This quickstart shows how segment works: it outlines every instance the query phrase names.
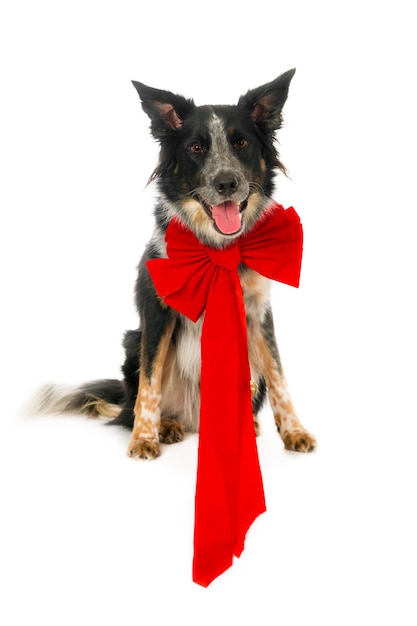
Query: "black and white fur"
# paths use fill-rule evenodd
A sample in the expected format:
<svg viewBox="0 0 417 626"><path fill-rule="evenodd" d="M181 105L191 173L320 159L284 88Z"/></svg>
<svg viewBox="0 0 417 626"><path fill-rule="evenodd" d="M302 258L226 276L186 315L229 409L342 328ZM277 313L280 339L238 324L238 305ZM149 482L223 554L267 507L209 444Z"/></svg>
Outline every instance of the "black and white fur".
<svg viewBox="0 0 417 626"><path fill-rule="evenodd" d="M126 332L124 340L125 361L122 367L123 380L96 381L66 392L51 386L42 391L41 409L48 411L76 411L112 417L111 423L133 429L128 454L134 458L156 458L160 452L160 443L173 443L182 439L185 431L198 431L201 320L194 323L164 304L157 295L145 265L147 260L166 256L164 236L168 223L175 217L190 229L202 243L214 248L222 248L249 231L264 215L272 201L276 170L286 171L276 149L275 132L282 125L282 111L295 70L290 70L271 82L248 92L234 105L197 106L189 99L133 81L144 110L151 119L151 132L160 145L160 160L150 179L158 181L159 197L154 209L155 223L153 234L140 261L136 289L136 303L139 315L139 329ZM268 280L243 265L239 269L246 310L251 374L256 390L253 396L254 420L268 394L275 421L286 448L308 452L315 448L315 440L299 422L289 395L275 338Z"/></svg>

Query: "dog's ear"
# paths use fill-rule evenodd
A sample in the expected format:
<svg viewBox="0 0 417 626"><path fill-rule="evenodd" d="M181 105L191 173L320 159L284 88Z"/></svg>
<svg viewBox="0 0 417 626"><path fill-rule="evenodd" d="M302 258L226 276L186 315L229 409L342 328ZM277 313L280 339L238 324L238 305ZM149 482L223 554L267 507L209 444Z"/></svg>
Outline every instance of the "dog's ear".
<svg viewBox="0 0 417 626"><path fill-rule="evenodd" d="M131 81L136 89L141 100L143 110L147 113L151 120L151 129L153 136L157 139L161 139L167 135L180 129L183 121L193 110L195 106L193 101L167 91L155 89L136 81Z"/></svg>
<svg viewBox="0 0 417 626"><path fill-rule="evenodd" d="M287 99L290 83L295 73L295 68L284 73L273 81L250 91L239 99L238 105L246 109L250 114L251 118L255 124L262 126L270 130L274 130L279 129L282 123L282 109Z"/></svg>

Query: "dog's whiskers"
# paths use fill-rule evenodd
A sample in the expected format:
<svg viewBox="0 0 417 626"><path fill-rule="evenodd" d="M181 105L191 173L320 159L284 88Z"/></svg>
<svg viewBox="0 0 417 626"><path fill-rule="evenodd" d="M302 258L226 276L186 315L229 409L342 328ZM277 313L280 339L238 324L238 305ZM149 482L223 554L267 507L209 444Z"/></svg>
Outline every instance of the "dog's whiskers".
<svg viewBox="0 0 417 626"><path fill-rule="evenodd" d="M252 181L253 182L249 182L249 186L250 192L258 192L264 197L266 197L266 195L263 188L259 183Z"/></svg>
<svg viewBox="0 0 417 626"><path fill-rule="evenodd" d="M194 199L203 195L201 187L196 187L186 193L178 196L179 199L181 200L189 198L193 198ZM249 184L249 189L250 193L260 193L265 199L266 195L262 185L252 180Z"/></svg>
<svg viewBox="0 0 417 626"><path fill-rule="evenodd" d="M201 188L199 187L197 187L193 189L184 194L178 196L178 197L180 200L189 198L194 199L198 196L199 196L201 192Z"/></svg>

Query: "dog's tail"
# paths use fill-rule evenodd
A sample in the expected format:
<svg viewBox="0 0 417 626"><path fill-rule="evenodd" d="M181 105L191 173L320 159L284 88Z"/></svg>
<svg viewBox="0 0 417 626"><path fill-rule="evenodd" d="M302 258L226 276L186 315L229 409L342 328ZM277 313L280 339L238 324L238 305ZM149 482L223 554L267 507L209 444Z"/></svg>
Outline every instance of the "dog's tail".
<svg viewBox="0 0 417 626"><path fill-rule="evenodd" d="M125 387L122 381L114 379L104 379L90 382L77 387L68 387L60 385L46 385L39 392L31 405L31 412L37 414L68 413L86 414L90 417L97 417L101 416L114 419L119 416L126 397Z"/></svg>

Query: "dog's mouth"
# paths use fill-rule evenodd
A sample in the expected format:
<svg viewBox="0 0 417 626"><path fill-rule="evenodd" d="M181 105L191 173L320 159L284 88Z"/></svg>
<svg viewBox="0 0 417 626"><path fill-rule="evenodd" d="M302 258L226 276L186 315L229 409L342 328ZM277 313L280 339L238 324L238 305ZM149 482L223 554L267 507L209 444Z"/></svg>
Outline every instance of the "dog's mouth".
<svg viewBox="0 0 417 626"><path fill-rule="evenodd" d="M233 235L239 232L242 227L242 218L243 212L246 208L248 203L248 197L243 202L239 203L229 200L216 205L209 205L200 198L198 199L213 222L217 231L224 235Z"/></svg>

